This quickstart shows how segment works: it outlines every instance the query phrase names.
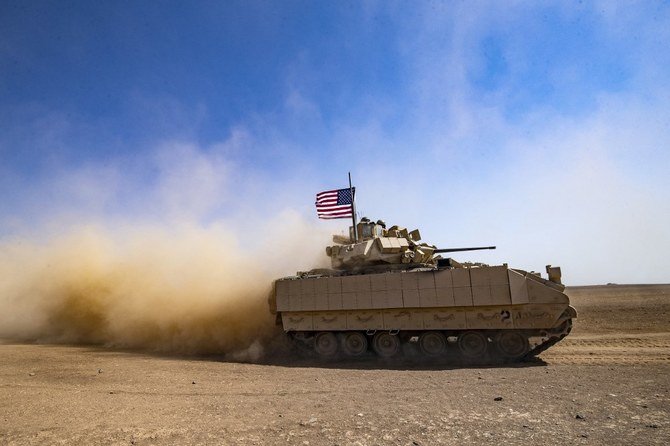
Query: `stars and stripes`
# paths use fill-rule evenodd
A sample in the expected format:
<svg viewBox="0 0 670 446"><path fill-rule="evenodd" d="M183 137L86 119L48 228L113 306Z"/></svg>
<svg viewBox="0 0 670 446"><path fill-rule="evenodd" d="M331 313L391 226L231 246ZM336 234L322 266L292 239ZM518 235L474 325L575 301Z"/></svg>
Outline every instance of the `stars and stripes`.
<svg viewBox="0 0 670 446"><path fill-rule="evenodd" d="M355 194L355 188L351 189L347 188L345 189L331 190L318 193L316 196L316 203L317 214L320 219L328 219L351 218L353 215L353 194Z"/></svg>

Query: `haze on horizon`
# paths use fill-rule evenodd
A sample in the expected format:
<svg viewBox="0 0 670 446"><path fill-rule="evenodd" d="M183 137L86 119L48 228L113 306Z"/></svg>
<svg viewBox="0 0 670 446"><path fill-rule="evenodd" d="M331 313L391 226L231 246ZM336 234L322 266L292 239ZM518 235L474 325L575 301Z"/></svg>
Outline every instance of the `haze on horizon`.
<svg viewBox="0 0 670 446"><path fill-rule="evenodd" d="M17 246L59 245L76 233L104 233L102 245L130 234L137 246L150 246L136 235L160 232L160 246L185 233L202 245L222 244L244 252L244 264L273 260L272 274L292 274L295 268L309 268L322 253L329 234L345 231L350 221L317 221L313 198L318 191L346 186L350 170L357 188L359 214L420 230L425 240L441 247L497 245L498 249L453 257L540 271L549 263L561 266L566 284L670 283L666 259L670 244L670 3L658 2L282 2L60 2L8 0L0 3L0 250L6 263ZM229 254L217 251L215 260Z"/></svg>

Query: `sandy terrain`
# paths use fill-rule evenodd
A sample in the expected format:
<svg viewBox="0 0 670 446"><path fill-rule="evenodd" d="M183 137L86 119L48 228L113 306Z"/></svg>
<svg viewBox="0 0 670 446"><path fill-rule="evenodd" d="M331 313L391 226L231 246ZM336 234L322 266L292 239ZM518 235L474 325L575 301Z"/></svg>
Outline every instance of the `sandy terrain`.
<svg viewBox="0 0 670 446"><path fill-rule="evenodd" d="M292 444L305 445L562 444L670 444L670 285L571 287L567 291L579 313L572 334L532 363L510 366L461 368L451 365L388 364L369 360L358 363L319 364L309 360L283 357L260 364L231 363L211 358L183 358L78 346L28 345L6 341L0 345L0 444Z"/></svg>

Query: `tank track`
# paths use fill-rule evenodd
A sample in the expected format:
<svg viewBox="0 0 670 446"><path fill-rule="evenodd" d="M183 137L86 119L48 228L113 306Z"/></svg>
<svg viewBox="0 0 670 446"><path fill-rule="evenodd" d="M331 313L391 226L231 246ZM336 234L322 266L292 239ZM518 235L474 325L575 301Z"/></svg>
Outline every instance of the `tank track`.
<svg viewBox="0 0 670 446"><path fill-rule="evenodd" d="M560 334L551 336L545 341L536 346L527 353L521 360L531 360L538 355L551 347L559 342L564 338L571 332L572 326L572 319L566 319L565 327Z"/></svg>
<svg viewBox="0 0 670 446"><path fill-rule="evenodd" d="M424 360L436 361L445 360L454 360L458 363L475 365L484 364L504 364L531 361L537 356L559 342L571 332L572 326L572 319L565 319L563 323L549 332L545 332L543 338L546 339L521 356L515 357L506 357L498 355L492 342L481 357L472 357L468 358L463 356L458 353L452 357L436 357L420 356ZM295 352L302 356L318 357L325 360L354 359L353 357L348 357L341 352L331 357L320 357L314 348L313 342L314 338L311 333L294 333L288 333L289 338L293 341ZM371 346L365 356L375 355ZM417 356L411 356L403 359L415 359L420 358ZM402 357L403 353L401 353L394 358ZM408 342L406 339L403 344Z"/></svg>

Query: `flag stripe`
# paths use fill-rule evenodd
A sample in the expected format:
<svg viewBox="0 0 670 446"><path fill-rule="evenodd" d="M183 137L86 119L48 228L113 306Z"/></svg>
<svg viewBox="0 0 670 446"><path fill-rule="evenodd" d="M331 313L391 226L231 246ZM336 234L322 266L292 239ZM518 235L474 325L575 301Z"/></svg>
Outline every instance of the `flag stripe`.
<svg viewBox="0 0 670 446"><path fill-rule="evenodd" d="M349 204L345 205L331 204L323 205L317 204L317 209L321 210L325 210L338 209L350 208L352 206Z"/></svg>
<svg viewBox="0 0 670 446"><path fill-rule="evenodd" d="M345 206L343 206L325 209L320 209L317 211L321 214L330 214L335 213L350 212L351 210L350 204Z"/></svg>
<svg viewBox="0 0 670 446"><path fill-rule="evenodd" d="M337 195L337 194L339 190L328 190L330 191L325 191L318 193L317 194L317 198L324 195L328 194L332 194Z"/></svg>
<svg viewBox="0 0 670 446"><path fill-rule="evenodd" d="M323 213L322 212L321 217L340 217L348 215L350 216L351 212L349 211L342 211L344 212L328 213Z"/></svg>

